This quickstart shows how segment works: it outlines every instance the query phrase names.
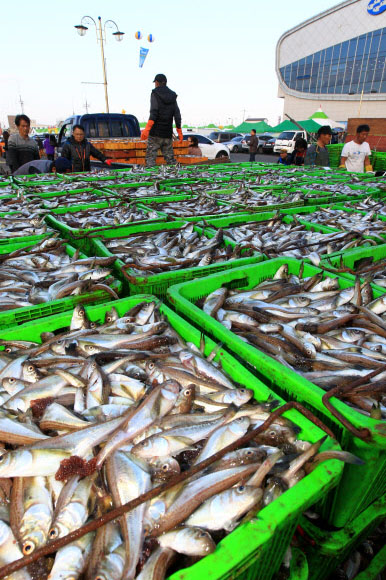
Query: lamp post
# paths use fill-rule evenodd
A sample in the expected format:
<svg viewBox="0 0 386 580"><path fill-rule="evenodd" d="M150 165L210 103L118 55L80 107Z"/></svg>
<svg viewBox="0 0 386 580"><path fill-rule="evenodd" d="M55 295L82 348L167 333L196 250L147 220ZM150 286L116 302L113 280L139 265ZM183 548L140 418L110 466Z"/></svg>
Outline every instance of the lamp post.
<svg viewBox="0 0 386 580"><path fill-rule="evenodd" d="M106 27L112 27L116 29L112 34L118 42L122 40L124 33L120 31L114 20L106 20L102 30L102 20L100 16L98 18L98 23L90 16L83 16L80 24L74 26L80 36L85 36L88 29L87 24L94 24L96 31L97 40L100 44L101 49L102 65L103 72L106 110L106 113L109 113L109 107L107 82L106 67L104 49L104 42L106 42Z"/></svg>

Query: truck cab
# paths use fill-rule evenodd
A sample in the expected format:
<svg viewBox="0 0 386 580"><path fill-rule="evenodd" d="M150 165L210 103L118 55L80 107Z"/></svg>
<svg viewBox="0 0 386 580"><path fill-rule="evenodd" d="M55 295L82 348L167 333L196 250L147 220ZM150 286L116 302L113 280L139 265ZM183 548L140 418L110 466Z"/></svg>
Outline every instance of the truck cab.
<svg viewBox="0 0 386 580"><path fill-rule="evenodd" d="M85 130L85 137L91 139L106 139L117 138L140 137L140 128L137 118L133 115L110 113L99 113L95 114L75 115L68 118L60 125L58 137L58 146L62 147L64 143L72 134L73 126L78 124L83 126Z"/></svg>
<svg viewBox="0 0 386 580"><path fill-rule="evenodd" d="M279 154L282 149L286 149L288 153L292 153L295 148L295 143L300 137L308 141L307 136L307 132L299 130L295 131L289 130L291 131L283 131L277 138L274 147L274 152Z"/></svg>

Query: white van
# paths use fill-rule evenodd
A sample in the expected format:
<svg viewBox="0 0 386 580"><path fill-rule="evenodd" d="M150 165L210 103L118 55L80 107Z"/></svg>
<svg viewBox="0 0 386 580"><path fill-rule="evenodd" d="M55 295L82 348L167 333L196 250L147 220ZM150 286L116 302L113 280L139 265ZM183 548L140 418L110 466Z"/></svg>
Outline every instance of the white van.
<svg viewBox="0 0 386 580"><path fill-rule="evenodd" d="M295 146L295 141L300 138L307 140L307 132L298 130L300 131L285 131L280 134L277 138L275 142L274 149L273 148L274 153L280 153L281 149L286 149L288 153L293 153Z"/></svg>

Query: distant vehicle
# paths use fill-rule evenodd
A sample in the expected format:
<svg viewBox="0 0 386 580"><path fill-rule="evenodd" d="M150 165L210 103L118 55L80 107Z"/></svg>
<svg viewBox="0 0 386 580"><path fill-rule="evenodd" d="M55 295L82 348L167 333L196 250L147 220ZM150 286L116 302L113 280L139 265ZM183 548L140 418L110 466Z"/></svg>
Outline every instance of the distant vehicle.
<svg viewBox="0 0 386 580"><path fill-rule="evenodd" d="M141 132L137 118L133 115L120 114L114 113L109 114L101 113L95 114L75 115L66 119L61 125L57 139L59 148L71 136L74 125L79 124L85 128L85 134L86 138L99 139L123 138L132 137L140 137Z"/></svg>
<svg viewBox="0 0 386 580"><path fill-rule="evenodd" d="M217 143L225 143L231 141L233 138L238 137L243 135L240 133L235 132L231 132L213 131L215 132L211 132L208 136L211 140Z"/></svg>
<svg viewBox="0 0 386 580"><path fill-rule="evenodd" d="M230 141L225 143L225 144L231 152L235 153L242 152L243 150L242 142L243 138L242 136L239 136L234 138Z"/></svg>
<svg viewBox="0 0 386 580"><path fill-rule="evenodd" d="M258 135L258 152L262 154L265 143L272 139L272 135L268 134Z"/></svg>
<svg viewBox="0 0 386 580"><path fill-rule="evenodd" d="M274 146L274 152L279 154L282 149L286 149L288 153L292 153L295 148L295 143L298 138L304 138L307 142L307 135L306 131L302 131L284 131L276 138L276 142Z"/></svg>
<svg viewBox="0 0 386 580"><path fill-rule="evenodd" d="M276 138L272 138L267 141L266 141L262 147L263 154L264 153L273 153L274 147L276 140Z"/></svg>
<svg viewBox="0 0 386 580"><path fill-rule="evenodd" d="M188 137L196 137L203 156L209 159L214 159L226 156L230 157L230 151L228 147L223 143L222 144L216 143L208 137L196 133L188 132L184 132L184 139L188 139Z"/></svg>

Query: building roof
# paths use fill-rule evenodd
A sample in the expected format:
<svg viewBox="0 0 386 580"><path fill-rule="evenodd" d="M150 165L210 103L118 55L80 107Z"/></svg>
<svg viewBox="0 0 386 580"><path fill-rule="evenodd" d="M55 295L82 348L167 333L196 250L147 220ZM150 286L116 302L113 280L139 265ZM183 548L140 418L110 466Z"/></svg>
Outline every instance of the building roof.
<svg viewBox="0 0 386 580"><path fill-rule="evenodd" d="M321 105L320 107L314 114L310 116L310 119L328 119L327 113L326 115L322 110Z"/></svg>
<svg viewBox="0 0 386 580"><path fill-rule="evenodd" d="M234 128L234 131L241 132L250 132L251 129L256 129L256 132L263 133L269 131L271 131L272 127L265 122L264 121L256 122L256 123L248 121L244 121L244 122Z"/></svg>

